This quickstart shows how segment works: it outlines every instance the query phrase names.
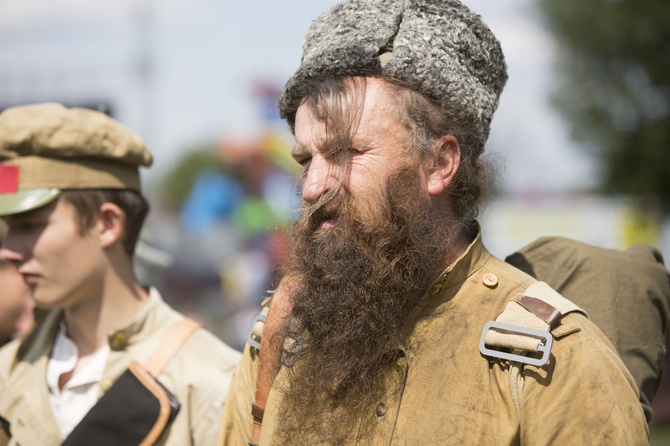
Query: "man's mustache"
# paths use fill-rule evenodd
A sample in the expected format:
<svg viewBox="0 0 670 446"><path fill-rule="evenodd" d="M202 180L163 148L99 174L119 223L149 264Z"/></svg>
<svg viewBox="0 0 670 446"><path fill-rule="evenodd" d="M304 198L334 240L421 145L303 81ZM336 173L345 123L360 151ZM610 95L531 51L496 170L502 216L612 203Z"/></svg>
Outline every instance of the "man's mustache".
<svg viewBox="0 0 670 446"><path fill-rule="evenodd" d="M344 192L338 192L337 194L329 197L325 197L313 204L304 204L301 211L303 221L307 221L307 228L310 233L315 232L323 221L339 218L345 214L349 203L349 198L344 196Z"/></svg>

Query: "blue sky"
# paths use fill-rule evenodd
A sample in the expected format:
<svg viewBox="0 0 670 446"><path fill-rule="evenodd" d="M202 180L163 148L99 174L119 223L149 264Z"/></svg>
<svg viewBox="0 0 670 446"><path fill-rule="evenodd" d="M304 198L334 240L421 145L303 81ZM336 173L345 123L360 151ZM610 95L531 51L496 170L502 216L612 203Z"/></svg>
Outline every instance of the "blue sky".
<svg viewBox="0 0 670 446"><path fill-rule="evenodd" d="M333 0L189 0L96 0L0 0L0 106L48 100L79 102L98 100L110 102L117 118L144 136L156 156L155 166L144 176L151 181L164 173L187 147L228 134L245 134L259 129L259 109L251 94L256 80L265 80L282 85L299 63L301 42L311 20L337 2ZM591 184L593 166L570 140L566 126L549 107L549 91L555 83L551 64L556 45L539 19L532 0L465 0L466 4L484 18L501 42L506 56L510 77L494 119L488 150L504 161L504 187L511 192L568 192ZM150 76L141 77L140 60L149 61Z"/></svg>

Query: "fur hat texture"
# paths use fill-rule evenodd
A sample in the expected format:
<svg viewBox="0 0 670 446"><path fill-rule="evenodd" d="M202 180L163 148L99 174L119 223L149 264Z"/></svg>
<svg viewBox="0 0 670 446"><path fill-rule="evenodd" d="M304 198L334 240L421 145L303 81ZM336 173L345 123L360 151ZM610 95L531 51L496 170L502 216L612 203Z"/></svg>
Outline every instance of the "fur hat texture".
<svg viewBox="0 0 670 446"><path fill-rule="evenodd" d="M492 117L507 78L506 67L500 43L481 18L457 0L348 0L337 5L317 18L310 27L304 41L301 65L288 81L280 95L279 106L281 114L293 128L297 109L303 98L302 87L307 83L333 78L357 76L384 76L392 78L438 102L443 107L466 111L479 120L481 133L487 138Z"/></svg>

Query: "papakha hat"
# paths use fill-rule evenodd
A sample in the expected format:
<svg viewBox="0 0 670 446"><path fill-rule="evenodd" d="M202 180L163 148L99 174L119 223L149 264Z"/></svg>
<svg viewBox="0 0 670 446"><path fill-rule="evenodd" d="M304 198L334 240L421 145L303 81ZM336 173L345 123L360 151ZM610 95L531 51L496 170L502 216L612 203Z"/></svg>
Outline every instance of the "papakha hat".
<svg viewBox="0 0 670 446"><path fill-rule="evenodd" d="M301 65L288 81L280 95L279 106L281 115L293 129L297 110L303 98L302 87L307 83L326 79L356 76L388 76L436 101L444 107L466 111L478 120L482 134L488 138L491 120L507 77L503 53L499 42L480 17L457 0L350 0L342 2L317 18L310 27L304 41Z"/></svg>
<svg viewBox="0 0 670 446"><path fill-rule="evenodd" d="M152 155L138 135L103 113L83 108L67 108L56 102L8 108L0 114L0 216L20 213L41 207L53 201L66 189L120 189L141 190L139 166L151 166Z"/></svg>

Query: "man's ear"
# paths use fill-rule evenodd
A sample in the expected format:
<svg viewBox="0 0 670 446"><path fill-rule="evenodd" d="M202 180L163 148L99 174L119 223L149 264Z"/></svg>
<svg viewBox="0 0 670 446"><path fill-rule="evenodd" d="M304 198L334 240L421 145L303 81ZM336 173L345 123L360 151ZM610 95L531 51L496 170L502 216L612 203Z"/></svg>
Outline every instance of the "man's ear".
<svg viewBox="0 0 670 446"><path fill-rule="evenodd" d="M435 156L433 163L427 176L427 191L431 196L436 197L443 193L452 182L460 166L461 154L459 143L457 139L453 134L443 136L435 141L433 149Z"/></svg>
<svg viewBox="0 0 670 446"><path fill-rule="evenodd" d="M100 211L98 225L99 236L102 247L106 248L112 245L121 239L125 225L125 212L120 207L113 203L105 202L100 207Z"/></svg>

